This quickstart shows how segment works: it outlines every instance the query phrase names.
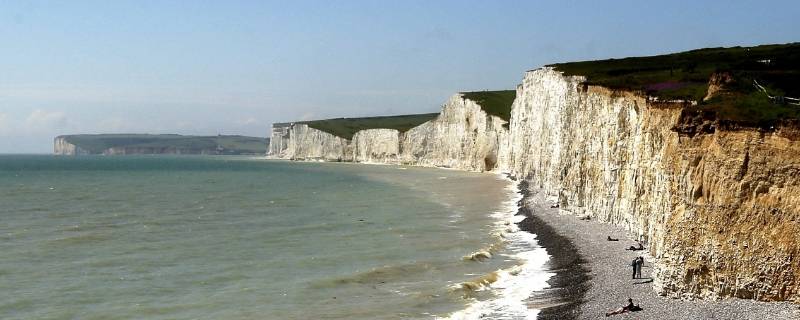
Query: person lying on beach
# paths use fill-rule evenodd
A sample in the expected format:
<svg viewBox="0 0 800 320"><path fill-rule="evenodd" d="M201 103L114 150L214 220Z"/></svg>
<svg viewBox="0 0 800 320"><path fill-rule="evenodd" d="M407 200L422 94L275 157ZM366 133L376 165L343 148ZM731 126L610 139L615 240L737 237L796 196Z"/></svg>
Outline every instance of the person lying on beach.
<svg viewBox="0 0 800 320"><path fill-rule="evenodd" d="M638 242L638 247L632 246L631 246L625 250L630 250L635 251L644 250L643 244L640 242Z"/></svg>
<svg viewBox="0 0 800 320"><path fill-rule="evenodd" d="M608 317L612 315L615 315L625 313L631 311L640 311L643 309L637 305L634 305L631 298L628 299L628 303L627 305L610 312L605 313L606 317Z"/></svg>
<svg viewBox="0 0 800 320"><path fill-rule="evenodd" d="M619 239L617 238L611 238L609 235L607 238L608 241L619 241Z"/></svg>

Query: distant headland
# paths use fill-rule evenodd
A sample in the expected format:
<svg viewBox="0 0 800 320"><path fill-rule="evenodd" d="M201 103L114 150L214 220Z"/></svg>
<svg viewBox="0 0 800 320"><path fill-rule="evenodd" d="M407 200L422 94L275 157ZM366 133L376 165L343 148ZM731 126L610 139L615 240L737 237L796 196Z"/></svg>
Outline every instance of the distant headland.
<svg viewBox="0 0 800 320"><path fill-rule="evenodd" d="M201 136L170 134L80 134L76 135L64 135L54 138L54 153L58 155L124 155L147 154L187 154L210 155L262 155L266 153L266 149L269 142L269 138L254 137L235 135Z"/></svg>

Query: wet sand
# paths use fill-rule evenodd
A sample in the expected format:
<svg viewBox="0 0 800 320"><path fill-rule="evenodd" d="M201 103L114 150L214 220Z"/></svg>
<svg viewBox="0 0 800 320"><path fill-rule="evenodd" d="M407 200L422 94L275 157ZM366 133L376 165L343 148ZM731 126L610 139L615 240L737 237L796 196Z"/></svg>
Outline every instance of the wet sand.
<svg viewBox="0 0 800 320"><path fill-rule="evenodd" d="M590 220L582 220L577 216L562 212L557 208L552 208L544 196L528 189L523 181L521 193L525 194L519 214L526 215L526 219L519 223L521 229L535 233L540 245L546 248L552 258L548 267L557 273L549 282L552 288L533 297L528 305L532 308L543 309L538 319L593 319L606 318L605 313L625 305L629 297L642 307L642 311L610 316L610 319L800 319L800 305L785 302L771 303L732 298L715 301L707 300L681 300L660 296L653 290L651 274L653 263L645 251L629 251L624 249L636 243L625 230L619 227ZM632 279L631 260L640 255L646 256L641 279ZM607 241L607 236L619 239L619 241Z"/></svg>

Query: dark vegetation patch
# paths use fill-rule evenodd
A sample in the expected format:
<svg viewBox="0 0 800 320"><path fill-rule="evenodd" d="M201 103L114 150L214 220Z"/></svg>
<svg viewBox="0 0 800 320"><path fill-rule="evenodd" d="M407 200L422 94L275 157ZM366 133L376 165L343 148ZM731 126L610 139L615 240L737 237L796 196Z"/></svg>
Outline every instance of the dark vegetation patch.
<svg viewBox="0 0 800 320"><path fill-rule="evenodd" d="M474 101L481 106L481 107L487 114L499 117L506 121L510 121L511 107L513 102L516 97L516 90L503 90L501 91L485 91L465 92L461 93L464 98Z"/></svg>
<svg viewBox="0 0 800 320"><path fill-rule="evenodd" d="M709 48L664 55L554 64L550 66L567 75L582 75L587 77L587 84L627 90L640 91L660 100L685 100L698 102L697 106L690 108L699 111L713 111L719 120L739 122L750 125L767 126L783 119L800 119L800 106L783 103L774 103L769 97L754 86L754 80L766 88L769 95L800 98L800 43L779 45L765 45L753 47ZM716 73L728 73L734 80L725 86L725 93L707 101L702 101L708 90L710 77Z"/></svg>
<svg viewBox="0 0 800 320"><path fill-rule="evenodd" d="M189 136L173 134L86 134L84 135L74 135L62 136L69 142L93 154L101 154L104 150L114 147L145 148L153 148L198 149L213 150L218 148L219 152L223 154L265 154L268 138L253 137L234 135L206 136Z"/></svg>
<svg viewBox="0 0 800 320"><path fill-rule="evenodd" d="M427 114L404 115L394 116L367 117L359 118L337 118L333 119L298 122L296 123L307 124L309 127L329 133L342 138L350 140L357 131L369 129L393 129L404 132L423 123L431 120L437 117L440 113L431 113Z"/></svg>

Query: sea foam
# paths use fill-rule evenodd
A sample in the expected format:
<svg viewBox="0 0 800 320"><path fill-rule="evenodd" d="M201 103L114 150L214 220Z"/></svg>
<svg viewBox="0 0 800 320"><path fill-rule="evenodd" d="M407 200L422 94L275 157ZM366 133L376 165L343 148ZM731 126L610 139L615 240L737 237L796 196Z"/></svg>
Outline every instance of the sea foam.
<svg viewBox="0 0 800 320"><path fill-rule="evenodd" d="M492 298L485 300L475 300L466 308L441 319L459 320L464 319L536 319L540 310L528 308L525 302L534 292L549 288L547 281L555 274L544 269L549 257L546 250L538 245L535 234L520 230L517 224L526 217L516 215L519 210L519 204L523 197L518 191L518 183L514 183L509 180L509 184L506 188L510 198L503 204L503 209L490 215L496 219L494 232L500 236L506 243L506 253L497 255L520 261L518 265L493 272L489 275L478 278L473 281L464 282L459 285L462 289L474 290L491 290L493 294Z"/></svg>

